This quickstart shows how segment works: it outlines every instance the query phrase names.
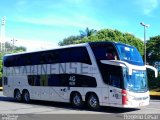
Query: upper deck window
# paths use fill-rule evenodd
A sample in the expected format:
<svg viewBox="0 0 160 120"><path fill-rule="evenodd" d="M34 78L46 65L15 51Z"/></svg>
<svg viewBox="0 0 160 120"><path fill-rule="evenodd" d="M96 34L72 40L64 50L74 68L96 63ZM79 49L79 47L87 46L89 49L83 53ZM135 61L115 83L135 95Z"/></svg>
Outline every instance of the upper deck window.
<svg viewBox="0 0 160 120"><path fill-rule="evenodd" d="M116 49L112 44L107 44L103 43L105 44L97 44L97 46L91 46L92 49L95 56L97 60L115 60L119 59L118 56Z"/></svg>
<svg viewBox="0 0 160 120"><path fill-rule="evenodd" d="M92 64L88 53L87 48L82 46L83 47L75 47L60 49L54 50L50 50L35 52L28 53L16 55L5 56L3 62L4 62L4 66L7 67L22 66L33 65L48 64L65 63L77 62L80 63Z"/></svg>

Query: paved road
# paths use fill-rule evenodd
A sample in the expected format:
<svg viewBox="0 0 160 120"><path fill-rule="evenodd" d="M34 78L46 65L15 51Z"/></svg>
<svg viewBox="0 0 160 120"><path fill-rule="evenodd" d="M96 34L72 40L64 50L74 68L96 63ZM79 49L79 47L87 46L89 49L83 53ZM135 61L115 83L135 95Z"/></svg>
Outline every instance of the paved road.
<svg viewBox="0 0 160 120"><path fill-rule="evenodd" d="M43 114L43 118L45 116L44 114L65 114L83 114L87 115L100 114L120 115L129 114L160 114L160 99L153 99L150 101L150 105L146 107L142 107L141 109L123 109L111 107L103 107L98 111L91 111L86 108L78 109L73 108L73 107L69 105L71 104L53 102L39 101L31 101L33 102L29 104L21 103L16 102L14 99L3 96L2 92L0 92L0 114ZM120 117L119 115L118 117Z"/></svg>

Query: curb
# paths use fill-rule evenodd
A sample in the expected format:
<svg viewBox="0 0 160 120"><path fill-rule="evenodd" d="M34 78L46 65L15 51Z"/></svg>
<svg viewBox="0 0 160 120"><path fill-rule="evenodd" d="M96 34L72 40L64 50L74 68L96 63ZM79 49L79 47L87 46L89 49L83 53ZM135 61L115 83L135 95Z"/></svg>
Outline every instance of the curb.
<svg viewBox="0 0 160 120"><path fill-rule="evenodd" d="M150 95L153 96L160 96L160 92L150 91Z"/></svg>
<svg viewBox="0 0 160 120"><path fill-rule="evenodd" d="M4 90L3 89L3 87L0 87L0 91Z"/></svg>

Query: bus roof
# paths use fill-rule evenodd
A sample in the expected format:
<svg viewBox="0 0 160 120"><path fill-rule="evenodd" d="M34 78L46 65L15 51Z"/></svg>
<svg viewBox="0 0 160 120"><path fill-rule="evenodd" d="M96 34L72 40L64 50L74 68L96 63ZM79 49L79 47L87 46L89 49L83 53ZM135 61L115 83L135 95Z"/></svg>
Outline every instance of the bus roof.
<svg viewBox="0 0 160 120"><path fill-rule="evenodd" d="M87 43L83 43L79 44L74 44L62 46L55 48L51 49L39 50L35 51L23 52L16 53L8 54L4 55L7 56L18 55L30 53L43 52L51 50L56 50L68 48L75 47L87 46L89 44Z"/></svg>
<svg viewBox="0 0 160 120"><path fill-rule="evenodd" d="M118 42L106 41L102 41L98 42L91 42L76 44L74 44L62 46L56 48L50 49L41 50L28 52L24 52L9 54L4 55L7 56L18 55L30 53L43 52L51 50L56 50L68 48L73 47L78 47L92 45L90 46L94 45L92 46L99 44L99 45L104 44L122 44L127 46L131 46L129 45Z"/></svg>
<svg viewBox="0 0 160 120"><path fill-rule="evenodd" d="M131 47L131 45L126 44L119 42L106 41L102 42L104 41L100 42L89 42L89 44L93 46L96 45L111 44L113 45L114 44L119 44L124 45L130 47ZM132 46L132 47L133 47L134 46Z"/></svg>

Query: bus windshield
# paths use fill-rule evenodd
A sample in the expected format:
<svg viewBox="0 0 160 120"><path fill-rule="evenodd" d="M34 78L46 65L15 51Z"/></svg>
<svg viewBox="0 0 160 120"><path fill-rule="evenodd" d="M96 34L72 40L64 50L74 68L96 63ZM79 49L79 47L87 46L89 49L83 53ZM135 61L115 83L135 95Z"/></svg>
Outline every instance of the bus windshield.
<svg viewBox="0 0 160 120"><path fill-rule="evenodd" d="M144 64L141 56L137 49L135 47L129 46L122 44L116 44L116 45L118 49L120 60L127 62L131 64L138 65L142 65L143 67Z"/></svg>
<svg viewBox="0 0 160 120"><path fill-rule="evenodd" d="M148 90L148 86L146 72L145 70L133 70L133 71L132 75L128 75L126 71L128 70L125 68L123 69L125 77L124 75L124 81L125 85L124 85L126 90L137 92L144 92Z"/></svg>

